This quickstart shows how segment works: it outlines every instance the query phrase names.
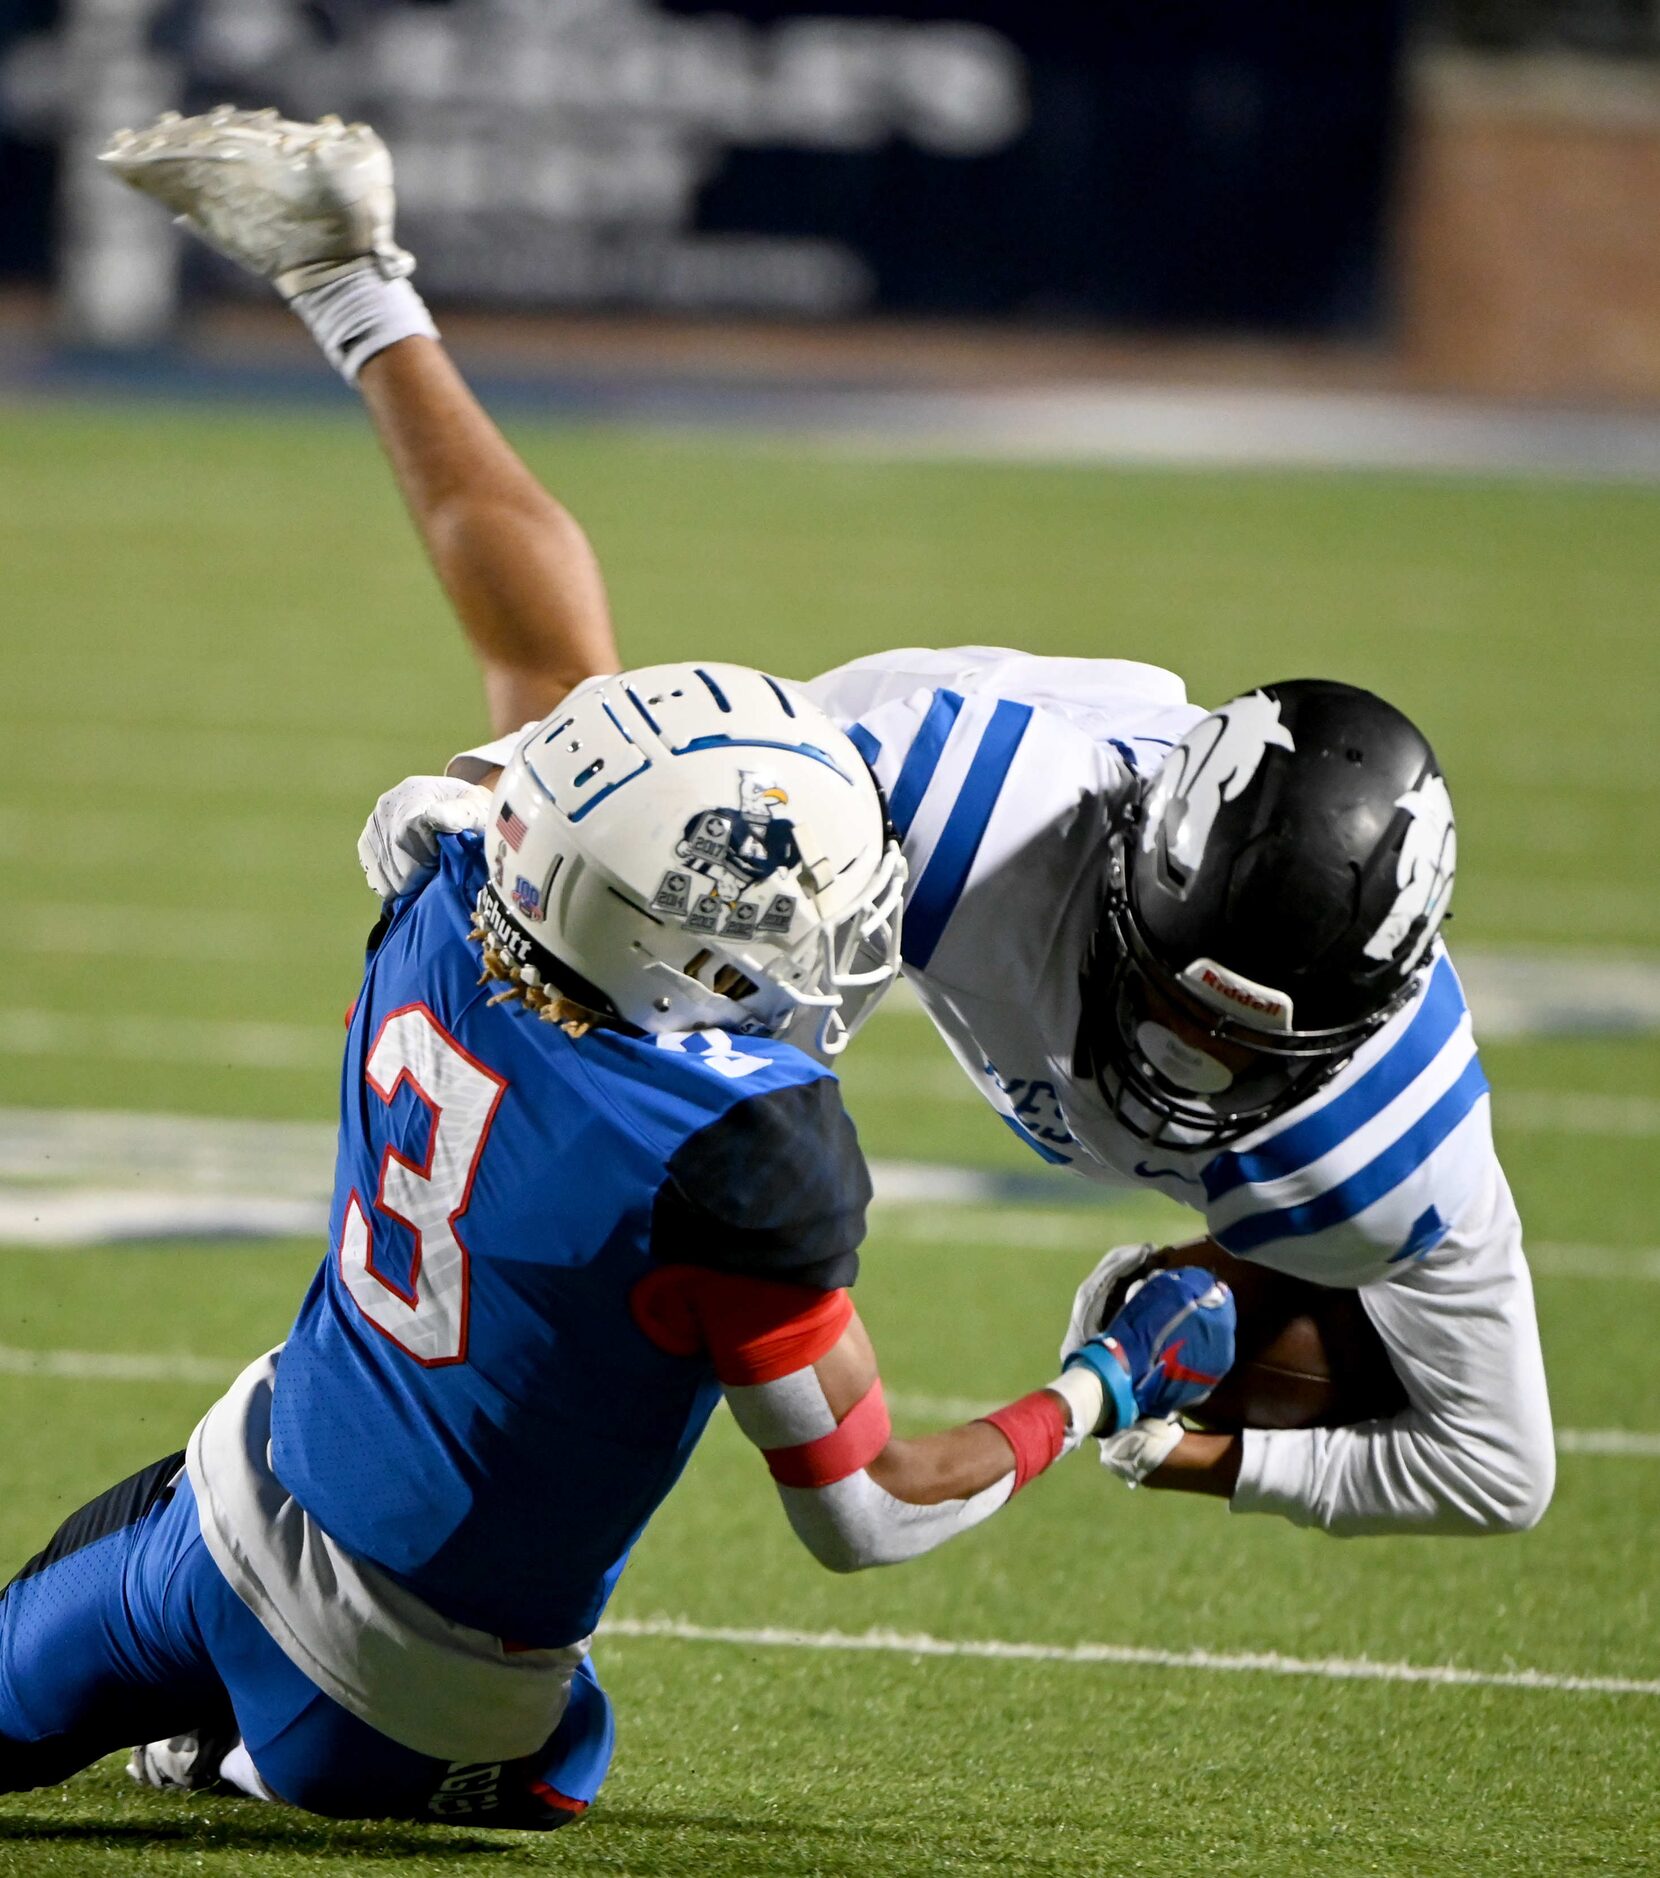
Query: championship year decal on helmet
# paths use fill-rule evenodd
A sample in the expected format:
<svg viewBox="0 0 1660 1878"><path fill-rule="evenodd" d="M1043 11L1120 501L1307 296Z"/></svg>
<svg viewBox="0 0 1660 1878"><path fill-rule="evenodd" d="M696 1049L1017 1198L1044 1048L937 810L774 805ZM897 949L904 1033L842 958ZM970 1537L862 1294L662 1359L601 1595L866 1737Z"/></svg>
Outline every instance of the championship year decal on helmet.
<svg viewBox="0 0 1660 1878"><path fill-rule="evenodd" d="M754 771L740 770L739 806L706 808L689 819L675 852L684 867L666 871L650 904L653 912L684 925L688 931L735 935L788 933L796 903L789 894L774 894L766 901L744 899L745 893L781 871L798 867L803 859L792 820L776 812L789 804L789 793L769 777Z"/></svg>

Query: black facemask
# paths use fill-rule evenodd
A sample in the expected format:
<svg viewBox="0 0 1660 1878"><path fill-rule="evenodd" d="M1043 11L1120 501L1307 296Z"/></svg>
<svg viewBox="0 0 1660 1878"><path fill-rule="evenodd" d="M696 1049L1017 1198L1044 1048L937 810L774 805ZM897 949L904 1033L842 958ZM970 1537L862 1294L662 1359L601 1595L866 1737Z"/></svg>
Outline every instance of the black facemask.
<svg viewBox="0 0 1660 1878"><path fill-rule="evenodd" d="M1190 1151L1223 1147L1308 1099L1409 998L1415 981L1408 981L1391 1000L1359 1022L1323 1029L1264 1032L1202 1004L1149 945L1135 917L1126 881L1125 851L1132 829L1115 831L1108 894L1080 982L1082 1009L1074 1059L1074 1072L1094 1079L1121 1126L1147 1143ZM1220 1056L1188 1041L1196 1036L1223 1048ZM1179 1034L1160 1021L1173 1015L1181 1021Z"/></svg>

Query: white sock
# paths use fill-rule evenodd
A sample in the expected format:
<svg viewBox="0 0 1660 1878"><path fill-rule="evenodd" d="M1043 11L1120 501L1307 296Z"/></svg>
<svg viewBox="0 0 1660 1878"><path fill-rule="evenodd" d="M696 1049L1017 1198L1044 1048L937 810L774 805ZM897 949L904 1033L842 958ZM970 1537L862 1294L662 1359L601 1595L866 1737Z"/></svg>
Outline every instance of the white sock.
<svg viewBox="0 0 1660 1878"><path fill-rule="evenodd" d="M370 264L296 296L289 302L342 378L354 386L362 364L398 340L417 335L438 338L439 332L424 302L407 279L387 280Z"/></svg>
<svg viewBox="0 0 1660 1878"><path fill-rule="evenodd" d="M219 1777L250 1797L281 1805L277 1796L261 1779L244 1744L239 1740L235 1747L224 1757L219 1770Z"/></svg>

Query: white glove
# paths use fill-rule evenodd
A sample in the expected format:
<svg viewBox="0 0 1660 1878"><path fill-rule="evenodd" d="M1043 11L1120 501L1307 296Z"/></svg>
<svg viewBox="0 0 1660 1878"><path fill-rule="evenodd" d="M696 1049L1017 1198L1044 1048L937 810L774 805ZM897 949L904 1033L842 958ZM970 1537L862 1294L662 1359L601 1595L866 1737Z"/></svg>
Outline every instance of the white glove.
<svg viewBox="0 0 1660 1878"><path fill-rule="evenodd" d="M1125 1301L1129 1282L1153 1258L1156 1248L1150 1243L1115 1247L1104 1255L1076 1293L1066 1334L1060 1353L1063 1362L1070 1353L1103 1330L1109 1318Z"/></svg>
<svg viewBox="0 0 1660 1878"><path fill-rule="evenodd" d="M387 901L410 891L438 867L438 835L484 830L491 796L486 789L448 777L418 776L406 779L380 797L359 838L356 850L370 889Z"/></svg>
<svg viewBox="0 0 1660 1878"><path fill-rule="evenodd" d="M1182 1437L1183 1429L1176 1419L1145 1417L1098 1443L1102 1465L1135 1488L1165 1462Z"/></svg>
<svg viewBox="0 0 1660 1878"><path fill-rule="evenodd" d="M395 204L391 158L384 143L366 124L345 125L332 116L311 124L285 119L273 110L245 111L222 105L204 115L185 118L169 111L142 132L119 131L99 159L133 187L159 200L186 227L222 254L273 285L290 301L339 371L352 383L362 364L385 346L417 333L437 337L431 317L406 278L414 270L414 258L393 240Z"/></svg>

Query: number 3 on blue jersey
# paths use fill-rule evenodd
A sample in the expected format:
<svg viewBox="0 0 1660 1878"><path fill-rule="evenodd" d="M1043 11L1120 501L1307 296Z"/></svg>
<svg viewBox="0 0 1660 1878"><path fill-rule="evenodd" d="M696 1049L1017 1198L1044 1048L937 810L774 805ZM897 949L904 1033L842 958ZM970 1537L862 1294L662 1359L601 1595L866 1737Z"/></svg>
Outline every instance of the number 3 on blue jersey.
<svg viewBox="0 0 1660 1878"><path fill-rule="evenodd" d="M431 1113L426 1159L420 1167L389 1145L383 1150L374 1210L408 1227L415 1243L406 1285L397 1283L374 1265L374 1228L355 1190L349 1195L339 1251L341 1277L357 1306L377 1329L417 1361L429 1367L463 1362L467 1355L469 1255L454 1226L467 1207L476 1170L506 1083L462 1049L422 1004L396 1010L385 1021L366 1059L367 1084L388 1108L404 1082Z"/></svg>

